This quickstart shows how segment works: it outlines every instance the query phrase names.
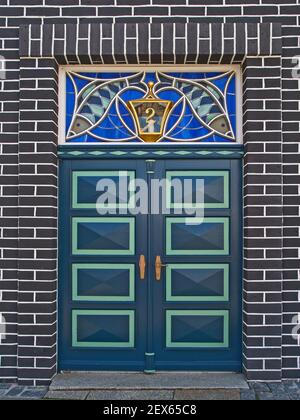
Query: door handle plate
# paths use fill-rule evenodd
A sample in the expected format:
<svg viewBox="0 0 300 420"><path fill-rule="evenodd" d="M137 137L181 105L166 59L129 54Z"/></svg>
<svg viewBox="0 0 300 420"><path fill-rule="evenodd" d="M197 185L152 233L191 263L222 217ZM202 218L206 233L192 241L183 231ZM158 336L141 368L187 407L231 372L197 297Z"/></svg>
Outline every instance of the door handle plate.
<svg viewBox="0 0 300 420"><path fill-rule="evenodd" d="M162 267L166 267L169 265L167 264L163 264L160 256L157 256L155 262L155 272L156 280L159 281L161 280L161 273Z"/></svg>
<svg viewBox="0 0 300 420"><path fill-rule="evenodd" d="M146 259L144 255L141 255L140 258L139 263L140 275L140 279L143 280L145 279L146 265Z"/></svg>

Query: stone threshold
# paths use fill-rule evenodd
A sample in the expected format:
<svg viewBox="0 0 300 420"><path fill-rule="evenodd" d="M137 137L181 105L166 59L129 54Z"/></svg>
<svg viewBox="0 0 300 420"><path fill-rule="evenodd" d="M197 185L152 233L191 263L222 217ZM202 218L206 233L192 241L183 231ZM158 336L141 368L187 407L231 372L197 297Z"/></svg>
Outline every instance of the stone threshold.
<svg viewBox="0 0 300 420"><path fill-rule="evenodd" d="M242 374L223 372L181 372L158 372L154 374L147 374L139 372L62 372L55 377L50 386L50 391L103 390L127 391L138 390L227 390L246 390L250 388Z"/></svg>

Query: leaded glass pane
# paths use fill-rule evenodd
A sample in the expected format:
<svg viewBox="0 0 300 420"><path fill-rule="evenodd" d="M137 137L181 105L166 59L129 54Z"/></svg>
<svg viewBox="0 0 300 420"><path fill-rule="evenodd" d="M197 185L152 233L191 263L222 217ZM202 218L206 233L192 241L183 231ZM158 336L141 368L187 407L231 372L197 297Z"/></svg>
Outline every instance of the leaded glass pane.
<svg viewBox="0 0 300 420"><path fill-rule="evenodd" d="M71 71L66 74L66 142L70 143L111 142L152 143L159 142L163 143L190 142L235 142L237 134L236 129L236 75L235 71L202 73L198 72L172 73L161 72L113 73L78 73Z"/></svg>

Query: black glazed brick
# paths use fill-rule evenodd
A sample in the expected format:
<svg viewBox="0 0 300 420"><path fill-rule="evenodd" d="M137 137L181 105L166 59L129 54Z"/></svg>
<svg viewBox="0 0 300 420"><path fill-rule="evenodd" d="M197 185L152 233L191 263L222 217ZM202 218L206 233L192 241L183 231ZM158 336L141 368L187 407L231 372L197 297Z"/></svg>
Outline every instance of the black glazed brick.
<svg viewBox="0 0 300 420"><path fill-rule="evenodd" d="M6 346L0 376L28 385L47 385L55 373L56 350L52 342L55 306L41 301L43 293L49 293L49 299L55 302L56 280L56 221L57 213L55 196L57 191L56 161L57 64L120 63L159 63L163 60L174 63L192 63L243 64L244 109L245 175L245 233L251 236L245 239L245 287L256 300L247 306L248 315L259 313L267 316L273 311L280 316L281 308L280 299L284 300L282 317L300 310L295 298L299 292L298 272L299 264L299 144L298 81L291 78L292 58L299 55L299 7L295 1L279 0L276 4L266 1L207 0L200 2L196 0L126 0L44 0L10 0L8 7L6 1L0 1L0 36L4 47L2 54L10 60L11 71L1 90L0 105L4 103L1 115L1 201L2 219L6 225L5 237L1 239L2 256L8 260L3 263L2 275L1 286L13 294L3 294L0 310L15 314L18 305L16 291L26 288L20 296L18 326L16 318L11 321L15 331L27 332L25 336L14 337L15 344ZM246 375L249 379L277 381L283 378L300 379L299 354L288 338L281 339L281 328L270 326L266 329L245 323L244 334ZM26 318L31 310L38 322L44 322L43 337L36 350L29 345L36 340L33 319ZM23 238L19 243L15 236L18 225L21 235L34 230L34 241ZM114 21L126 24L127 45L122 44L124 26L113 26ZM16 271L18 258L22 259L26 271ZM22 194L20 200L21 208L17 208L17 188ZM49 189L54 200L49 200L43 188ZM21 60L21 79L19 84L19 56L26 58ZM38 307L31 300L34 293L39 299ZM47 116L44 105L52 103ZM40 56L50 58L43 65ZM41 34L42 19L46 23ZM37 184L39 191L31 193ZM18 125L19 106L21 120ZM266 61L258 55L269 57ZM102 28L99 22L107 22ZM268 236L260 238L261 232ZM19 367L16 356L19 352ZM42 266L44 259L46 270Z"/></svg>

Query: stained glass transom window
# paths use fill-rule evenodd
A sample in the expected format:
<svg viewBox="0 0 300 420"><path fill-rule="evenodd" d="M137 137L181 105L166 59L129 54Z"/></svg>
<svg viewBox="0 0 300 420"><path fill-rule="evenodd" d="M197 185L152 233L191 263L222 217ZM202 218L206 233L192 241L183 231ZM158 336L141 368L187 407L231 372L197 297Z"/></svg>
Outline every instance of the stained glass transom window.
<svg viewBox="0 0 300 420"><path fill-rule="evenodd" d="M149 143L204 142L228 143L235 142L237 137L236 72L231 70L224 72L186 72L182 73L170 72L147 72L125 73L81 72L67 71L66 76L66 143L95 143L112 142Z"/></svg>

